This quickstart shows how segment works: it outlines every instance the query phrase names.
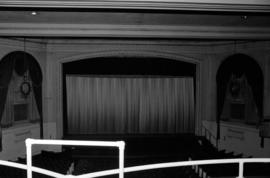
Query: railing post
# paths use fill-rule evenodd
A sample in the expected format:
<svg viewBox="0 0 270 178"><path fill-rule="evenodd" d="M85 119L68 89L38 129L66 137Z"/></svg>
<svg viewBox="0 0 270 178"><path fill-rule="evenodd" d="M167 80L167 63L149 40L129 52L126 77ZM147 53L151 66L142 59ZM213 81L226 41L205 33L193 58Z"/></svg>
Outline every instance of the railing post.
<svg viewBox="0 0 270 178"><path fill-rule="evenodd" d="M245 178L243 177L244 167L244 162L243 161L239 161L239 173L237 178Z"/></svg>
<svg viewBox="0 0 270 178"><path fill-rule="evenodd" d="M119 178L124 178L124 156L125 142L121 141L120 140L119 153Z"/></svg>
<svg viewBox="0 0 270 178"><path fill-rule="evenodd" d="M32 178L32 145L30 139L26 139L26 149L27 161L26 159L27 163L27 178Z"/></svg>

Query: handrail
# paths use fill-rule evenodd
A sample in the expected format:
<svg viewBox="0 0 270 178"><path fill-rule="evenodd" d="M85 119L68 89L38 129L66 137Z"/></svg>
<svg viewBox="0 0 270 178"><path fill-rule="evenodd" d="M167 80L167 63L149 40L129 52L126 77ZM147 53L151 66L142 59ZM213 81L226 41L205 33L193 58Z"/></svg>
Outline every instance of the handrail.
<svg viewBox="0 0 270 178"><path fill-rule="evenodd" d="M245 163L270 163L270 158L246 158L242 159L217 159L207 160L187 161L174 162L162 163L152 164L137 166L123 168L125 173L134 172L147 170L164 168L179 167L187 166L202 165L221 164L226 164L237 163L241 166ZM113 175L119 173L119 169L112 169L110 170L101 171L80 175L76 177L79 178L87 178L91 177L91 178L95 177L99 177ZM243 178L243 169L239 170L239 174L238 178Z"/></svg>
<svg viewBox="0 0 270 178"><path fill-rule="evenodd" d="M238 163L239 165L239 173L237 178L243 178L243 167L244 163L270 163L270 158L243 158L241 159L221 159L203 160L187 161L173 162L161 163L144 165L128 167L124 168L124 172L126 173L142 171L147 170L176 167L190 166L199 165L223 164L227 164ZM54 177L69 178L90 178L106 176L118 174L122 171L119 169L114 169L102 171L93 172L75 176L73 175L65 175L44 169L36 167L32 167L32 171L50 176ZM0 160L0 165L4 165L12 167L14 167L27 170L27 165L5 161Z"/></svg>
<svg viewBox="0 0 270 178"><path fill-rule="evenodd" d="M119 178L124 178L124 154L125 142L121 141L84 141L64 140L55 140L35 139L31 139L29 138L25 140L26 146L26 152L27 160L26 158L27 164L27 178L32 178L32 145L36 144L41 145L71 145L86 146L90 146L109 147L117 147L119 150ZM69 175L67 176L69 177L73 177L75 176Z"/></svg>
<svg viewBox="0 0 270 178"><path fill-rule="evenodd" d="M32 171L34 171L34 172L43 174L53 177L64 177L65 175L52 171L37 167L32 166ZM9 166L9 167L13 167L21 169L27 170L27 165L19 163L12 162L8 161L0 160L0 165Z"/></svg>
<svg viewBox="0 0 270 178"><path fill-rule="evenodd" d="M144 165L129 167L124 168L124 149L125 143L121 141L119 142L114 142L92 141L79 141L57 140L43 140L27 139L26 141L27 161L27 165L6 161L0 160L0 165L3 165L17 168L27 170L27 178L32 178L32 171L43 174L53 177L62 178L89 178L106 176L110 175L119 174L119 177L122 178L124 177L124 173L135 172L146 170L165 168L176 167L191 166L198 165L221 164L225 164L238 163L239 167L238 178L243 178L244 166L245 163L270 163L270 158L252 158L230 159L218 159L204 160L186 161L172 162L152 164ZM84 174L75 176L73 175L65 175L48 170L32 166L32 158L31 146L34 144L38 144L45 145L49 144L56 145L69 145L92 146L119 147L119 169L114 169L89 173Z"/></svg>

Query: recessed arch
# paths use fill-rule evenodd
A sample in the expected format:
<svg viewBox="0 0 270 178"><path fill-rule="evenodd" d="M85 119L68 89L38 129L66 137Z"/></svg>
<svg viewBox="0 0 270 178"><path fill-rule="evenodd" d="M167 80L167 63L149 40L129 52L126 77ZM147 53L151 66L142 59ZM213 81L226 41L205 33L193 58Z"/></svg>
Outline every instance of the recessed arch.
<svg viewBox="0 0 270 178"><path fill-rule="evenodd" d="M226 90L227 89L227 85L233 75L237 78L242 77L240 76L245 75L247 81L251 87L252 91L252 94L256 104L258 110L258 114L260 118L262 118L263 112L263 88L264 82L263 84L264 79L262 70L260 66L255 59L245 54L239 53L238 53L227 57L221 64L219 68L218 69L216 77L217 87L217 118L219 121L222 110L222 108L224 103Z"/></svg>
<svg viewBox="0 0 270 178"><path fill-rule="evenodd" d="M31 72L33 76L35 75L35 79L34 77L35 82L36 83L40 84L42 82L43 78L42 70L40 65L37 59L31 54L27 52L23 51L14 51L5 55L0 61L0 65L5 65L8 63L12 64L16 72L20 75L28 69L31 68L30 72Z"/></svg>
<svg viewBox="0 0 270 178"><path fill-rule="evenodd" d="M43 79L41 67L40 66L36 59L29 53L24 51L14 51L7 54L1 59L0 64L0 83L1 89L0 87L1 92L0 97L0 118L2 118L2 116L6 101L7 97L8 87L10 83L12 76L13 71L14 71L20 76L24 76L25 71L28 71L32 81L32 91L33 91L37 106L37 109L39 113L40 117L40 136L42 139L43 135L43 130L42 97L42 79Z"/></svg>
<svg viewBox="0 0 270 178"><path fill-rule="evenodd" d="M92 62L94 61L98 63L101 61L101 64L104 65L103 61L104 62L112 60L111 61L111 62L119 60L124 63L131 58L133 58L132 60L136 62L142 63L153 60L166 62L164 61L166 61L170 63L180 63L189 65L193 67L193 69L194 83L196 84L198 83L197 76L197 70L199 66L199 60L191 58L184 56L162 53L151 51L145 51L139 52L134 50L130 51L105 51L105 53L101 52L94 53L90 54L84 54L77 56L70 57L60 60L60 67L62 70L62 80L66 71L63 67L70 63L71 68L75 67L76 63L83 63L87 64L87 60ZM198 127L197 124L197 109L196 110L196 115L195 113L196 121L196 128ZM63 92L64 87L64 83L62 83L61 91ZM195 97L197 97L197 90L194 90ZM125 73L131 75L135 74L137 73ZM106 74L113 74L112 70L110 72ZM154 71L154 73L158 75L158 71ZM66 96L61 95L63 100ZM138 73L138 75L143 74L145 73ZM108 65L109 67L113 67L112 65ZM104 69L104 71L108 71L108 69ZM95 70L94 74L98 74ZM163 75L166 73L162 73L159 75ZM63 115L65 115L65 111L64 110ZM64 104L66 102L65 101L62 103ZM196 103L196 108L197 108L197 104ZM174 66L175 68L175 65L171 65ZM147 68L146 70L143 71L147 71Z"/></svg>
<svg viewBox="0 0 270 178"><path fill-rule="evenodd" d="M71 56L58 58L57 67L57 71L61 71L57 77L58 88L59 96L58 98L59 108L64 108L63 102L64 100L64 96L63 89L64 91L63 78L63 64L69 62L85 59L97 58L102 57L112 57L110 56L119 57L134 57L134 56L143 58L146 57L154 57L180 61L194 64L196 67L196 82L195 80L196 85L195 96L196 102L195 111L196 133L199 134L201 133L201 125L202 125L200 116L201 110L201 96L199 91L201 86L201 82L200 78L202 70L201 69L201 61L200 59L181 54L165 51L160 51L144 49L136 50L138 49L105 49L107 50L101 49L103 50L96 50L86 53L82 53L78 55L73 55ZM60 137L62 137L64 132L64 126L63 119L65 114L62 109L59 114L59 119L57 119L57 127L59 128L57 134Z"/></svg>
<svg viewBox="0 0 270 178"><path fill-rule="evenodd" d="M180 54L163 51L149 50L136 50L124 49L126 50L120 49L116 49L118 50L113 49L109 49L107 50L100 50L94 51L90 53L83 54L62 58L59 60L60 64L84 59L96 58L109 57L127 57L125 58L132 57L138 57L142 58L149 57L164 58L164 59L181 61L190 63L195 64L200 64L201 60L192 57Z"/></svg>

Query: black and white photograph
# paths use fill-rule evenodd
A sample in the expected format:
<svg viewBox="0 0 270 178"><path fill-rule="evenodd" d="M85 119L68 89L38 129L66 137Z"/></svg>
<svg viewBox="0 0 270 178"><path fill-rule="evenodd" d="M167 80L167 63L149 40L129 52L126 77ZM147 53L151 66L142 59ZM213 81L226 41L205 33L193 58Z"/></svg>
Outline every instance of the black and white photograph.
<svg viewBox="0 0 270 178"><path fill-rule="evenodd" d="M270 178L270 0L34 0L0 0L0 178L166 178Z"/></svg>

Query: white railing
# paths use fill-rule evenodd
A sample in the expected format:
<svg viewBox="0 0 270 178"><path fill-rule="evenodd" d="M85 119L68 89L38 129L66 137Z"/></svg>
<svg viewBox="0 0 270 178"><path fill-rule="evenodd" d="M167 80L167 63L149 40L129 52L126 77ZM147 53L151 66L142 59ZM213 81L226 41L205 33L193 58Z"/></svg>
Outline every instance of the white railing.
<svg viewBox="0 0 270 178"><path fill-rule="evenodd" d="M118 147L119 149L119 169L118 174L119 172L119 178L124 178L124 154L125 142L121 141L109 142L111 141L82 141L62 140L46 140L30 139L26 139L26 144L27 164L27 178L32 178L32 145L36 144L41 145L64 145L83 146L89 146L108 147ZM69 175L66 177L73 177L75 176Z"/></svg>
<svg viewBox="0 0 270 178"><path fill-rule="evenodd" d="M99 177L118 174L120 178L124 178L124 173L135 172L146 170L165 168L175 167L190 166L200 165L221 164L226 164L239 163L239 169L238 178L243 178L244 166L245 163L270 163L270 158L256 158L234 159L223 159L209 160L189 161L173 162L153 164L137 166L129 167L124 168L124 151L125 143L121 141L116 142L90 141L79 141L57 140L46 140L26 139L27 159L27 165L5 161L0 161L0 165L3 165L27 170L27 178L32 178L32 171L43 174L53 177L62 178L90 178ZM108 170L90 173L75 176L73 175L65 175L51 171L36 167L32 166L32 154L31 150L33 144L46 145L68 145L89 146L112 147L119 147L119 168L117 169Z"/></svg>

